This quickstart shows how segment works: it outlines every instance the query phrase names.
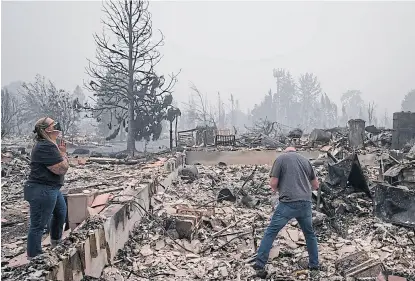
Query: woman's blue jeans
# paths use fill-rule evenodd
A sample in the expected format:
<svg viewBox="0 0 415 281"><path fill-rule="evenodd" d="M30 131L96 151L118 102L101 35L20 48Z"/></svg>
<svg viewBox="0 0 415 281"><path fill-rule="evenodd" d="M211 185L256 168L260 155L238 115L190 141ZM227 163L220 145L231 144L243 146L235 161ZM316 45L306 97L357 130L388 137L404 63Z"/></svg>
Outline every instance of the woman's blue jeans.
<svg viewBox="0 0 415 281"><path fill-rule="evenodd" d="M296 218L305 236L309 259L309 268L318 268L319 264L318 257L317 239L312 226L312 213L311 202L305 201L297 201L295 202L280 202L277 207L272 217L270 224L266 230L257 253L256 264L259 268L264 268L268 260L270 251L274 240L279 232L292 218Z"/></svg>
<svg viewBox="0 0 415 281"><path fill-rule="evenodd" d="M26 183L24 187L24 199L28 201L30 205L30 223L27 244L27 254L29 258L34 257L42 253L41 243L45 226L50 223L50 239L56 241L60 241L62 237L64 222L65 224L67 207L63 196L59 189L61 187L54 187L38 184L30 183Z"/></svg>

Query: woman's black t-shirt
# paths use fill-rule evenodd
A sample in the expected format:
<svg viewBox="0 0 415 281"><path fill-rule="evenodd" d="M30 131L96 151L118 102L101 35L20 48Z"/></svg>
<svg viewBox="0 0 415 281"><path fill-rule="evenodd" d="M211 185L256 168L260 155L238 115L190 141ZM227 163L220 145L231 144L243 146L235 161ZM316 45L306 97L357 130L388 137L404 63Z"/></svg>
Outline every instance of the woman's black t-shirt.
<svg viewBox="0 0 415 281"><path fill-rule="evenodd" d="M51 172L47 167L52 166L59 163L63 161L63 159L57 146L54 144L46 140L40 140L34 145L31 155L30 172L29 176L28 183L33 183L42 184L55 187L59 187L63 185L64 175L57 175Z"/></svg>

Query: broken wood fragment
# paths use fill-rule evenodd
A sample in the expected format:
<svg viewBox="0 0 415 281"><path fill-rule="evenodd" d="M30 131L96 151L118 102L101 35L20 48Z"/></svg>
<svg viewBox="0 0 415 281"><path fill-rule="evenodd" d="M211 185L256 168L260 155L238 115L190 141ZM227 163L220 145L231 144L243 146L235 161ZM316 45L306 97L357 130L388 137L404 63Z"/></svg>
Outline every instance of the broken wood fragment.
<svg viewBox="0 0 415 281"><path fill-rule="evenodd" d="M231 224L230 225L223 229L217 232L212 234L211 236L214 237L216 237L229 229L237 225L237 222Z"/></svg>

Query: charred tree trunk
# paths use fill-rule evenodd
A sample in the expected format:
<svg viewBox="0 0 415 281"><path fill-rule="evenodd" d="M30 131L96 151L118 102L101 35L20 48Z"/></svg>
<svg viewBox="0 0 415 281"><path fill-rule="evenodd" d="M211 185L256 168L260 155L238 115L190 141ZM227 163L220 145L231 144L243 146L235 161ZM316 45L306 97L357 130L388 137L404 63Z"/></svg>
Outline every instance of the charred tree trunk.
<svg viewBox="0 0 415 281"><path fill-rule="evenodd" d="M173 148L173 123L172 121L168 122L170 123L170 149L172 152Z"/></svg>
<svg viewBox="0 0 415 281"><path fill-rule="evenodd" d="M135 148L134 113L134 92L133 94L134 86L134 82L133 53L133 49L134 45L133 40L133 33L132 10L133 12L132 5L132 1L129 1L129 5L130 7L128 11L128 36L129 34L128 43L128 48L129 52L128 57L128 76L129 80L128 85L128 95L129 99L128 116L129 114L128 121L128 133L127 146L127 150L130 155L134 156Z"/></svg>
<svg viewBox="0 0 415 281"><path fill-rule="evenodd" d="M178 117L176 117L175 122L175 145L177 148L178 144L178 130L177 132L178 124Z"/></svg>
<svg viewBox="0 0 415 281"><path fill-rule="evenodd" d="M134 155L135 150L135 146L134 127L134 102L131 102L130 101L128 111L129 109L129 114L128 121L129 119L128 125L128 129L127 146L127 150L130 155Z"/></svg>

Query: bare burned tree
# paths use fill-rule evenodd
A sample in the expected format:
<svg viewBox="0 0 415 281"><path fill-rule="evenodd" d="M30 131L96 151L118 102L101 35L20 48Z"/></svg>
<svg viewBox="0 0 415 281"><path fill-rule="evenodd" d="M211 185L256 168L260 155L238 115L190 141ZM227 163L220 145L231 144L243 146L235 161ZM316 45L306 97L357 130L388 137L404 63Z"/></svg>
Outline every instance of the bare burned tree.
<svg viewBox="0 0 415 281"><path fill-rule="evenodd" d="M369 102L367 106L367 110L368 118L369 125L372 125L373 123L374 117L376 106L374 102L374 101L370 102Z"/></svg>
<svg viewBox="0 0 415 281"><path fill-rule="evenodd" d="M37 75L34 82L29 83L25 83L22 85L23 91L20 93L23 97L23 106L22 111L25 117L25 122L34 122L38 119L44 116L48 116L60 122L62 127L62 133L65 135L74 131L76 124L79 120L79 111L77 107L73 96L68 92L58 88L49 80L42 76Z"/></svg>
<svg viewBox="0 0 415 281"><path fill-rule="evenodd" d="M132 1L103 1L103 9L106 19L103 20L104 28L102 35L95 34L94 39L97 46L95 61L90 61L87 71L92 80L85 86L94 92L98 104L92 109L96 118L101 113L110 111L117 123L113 135L117 135L121 125L125 126L128 133L127 144L127 149L130 154L135 154L135 140L144 139L148 140L151 135L156 140L161 132L161 121L166 118L167 108L172 102L171 94L177 75L172 74L168 83L164 77L156 75L154 68L162 58L157 48L162 45L164 40L163 33L159 40L153 40L153 33L151 15L148 9L148 2L143 0L136 0Z"/></svg>
<svg viewBox="0 0 415 281"><path fill-rule="evenodd" d="M192 94L195 97L196 101L189 104L185 104L187 108L187 114L196 121L198 125L207 126L211 126L216 127L216 123L214 115L210 107L206 98L192 82L190 88L192 90Z"/></svg>
<svg viewBox="0 0 415 281"><path fill-rule="evenodd" d="M10 134L17 125L18 120L17 119L21 108L18 108L18 103L15 97L6 89L1 89L1 138L2 138Z"/></svg>
<svg viewBox="0 0 415 281"><path fill-rule="evenodd" d="M253 127L249 129L252 132L259 135L272 136L274 137L278 135L281 131L278 122L274 122L270 121L266 118L265 119L261 119L253 124Z"/></svg>

